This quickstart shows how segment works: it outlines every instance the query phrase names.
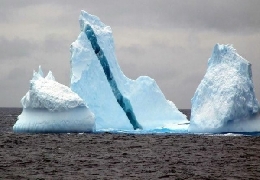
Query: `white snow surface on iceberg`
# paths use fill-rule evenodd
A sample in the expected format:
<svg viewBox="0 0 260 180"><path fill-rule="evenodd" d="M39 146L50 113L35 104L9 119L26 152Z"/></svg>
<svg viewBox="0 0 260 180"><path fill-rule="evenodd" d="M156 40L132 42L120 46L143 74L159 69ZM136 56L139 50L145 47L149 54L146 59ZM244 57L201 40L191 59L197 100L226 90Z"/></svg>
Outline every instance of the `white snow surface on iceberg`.
<svg viewBox="0 0 260 180"><path fill-rule="evenodd" d="M95 122L93 113L91 112L80 97L69 88L55 81L55 78L50 71L44 79L41 68L39 66L39 72L34 72L33 78L30 82L30 89L22 99L21 102L23 106L23 110L22 114L18 116L18 120L13 127L14 132L41 133L54 133L77 132L90 132L94 131L95 127Z"/></svg>
<svg viewBox="0 0 260 180"><path fill-rule="evenodd" d="M82 11L79 19L81 31L76 41L71 44L71 89L79 95L87 104L96 117L96 130L105 129L132 130L133 128L125 113L118 103L112 91L101 65L84 31L87 26L90 26L93 30L96 36L98 44L103 51L105 55L118 88L122 95L130 101L134 113L138 122L144 130L173 127L175 124L188 122L185 115L180 112L172 102L166 100L163 94L154 80L146 76L140 77L136 80L132 80L126 77L121 70L117 61L111 28L100 21L98 17L91 15L84 11Z"/></svg>
<svg viewBox="0 0 260 180"><path fill-rule="evenodd" d="M206 73L196 91L192 100L191 119L189 128L189 132L211 133L226 132L249 132L260 131L260 118L258 117L259 105L255 95L252 77L251 65L248 61L241 57L231 45L222 45L216 44L211 57L208 61L208 68Z"/></svg>

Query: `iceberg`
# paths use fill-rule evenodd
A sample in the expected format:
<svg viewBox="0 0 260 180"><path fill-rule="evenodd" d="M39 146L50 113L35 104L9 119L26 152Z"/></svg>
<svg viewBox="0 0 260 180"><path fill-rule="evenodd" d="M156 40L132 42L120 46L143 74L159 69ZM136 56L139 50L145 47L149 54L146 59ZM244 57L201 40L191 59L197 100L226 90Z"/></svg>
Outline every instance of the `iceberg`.
<svg viewBox="0 0 260 180"><path fill-rule="evenodd" d="M189 129L189 132L202 133L236 132L251 132L260 131L259 104L258 100L256 99L252 77L251 64L237 53L235 49L230 45L224 45L216 44L213 50L213 52L208 62L208 68L204 77L198 87L191 101L192 102L191 117Z"/></svg>
<svg viewBox="0 0 260 180"><path fill-rule="evenodd" d="M180 112L172 102L167 100L154 80L145 76L140 77L135 80L132 80L126 77L121 70L117 61L111 28L100 21L99 18L82 10L79 19L81 32L76 40L71 46L71 89L81 97L89 107L91 111L95 114L97 130L111 129L116 130L128 130L139 129L148 130L164 128L171 128L176 127L176 124L183 124L188 123L186 116Z"/></svg>
<svg viewBox="0 0 260 180"><path fill-rule="evenodd" d="M26 94L21 100L23 106L23 110L16 123L14 124L13 129L14 132L23 133L62 133L85 132L93 132L95 129L95 120L94 115L85 104L83 100L75 93L68 87L56 82L54 77L50 70L48 74L44 79L43 74L40 66L38 72L34 72L32 80L30 82L30 90Z"/></svg>

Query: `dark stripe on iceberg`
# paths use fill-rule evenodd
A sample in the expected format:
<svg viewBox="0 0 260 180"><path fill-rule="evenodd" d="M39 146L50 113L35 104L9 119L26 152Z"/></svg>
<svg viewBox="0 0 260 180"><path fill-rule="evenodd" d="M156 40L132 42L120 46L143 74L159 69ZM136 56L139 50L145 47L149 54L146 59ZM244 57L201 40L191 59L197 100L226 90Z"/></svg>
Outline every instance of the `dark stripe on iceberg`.
<svg viewBox="0 0 260 180"><path fill-rule="evenodd" d="M107 79L109 83L113 93L118 103L122 108L126 114L130 122L133 126L134 129L142 129L142 126L137 122L136 117L133 111L133 109L130 102L127 98L123 96L117 86L117 84L110 69L106 56L105 56L103 51L98 44L96 36L91 26L87 24L84 31L88 39L91 43L93 49L97 57L98 58L103 69Z"/></svg>

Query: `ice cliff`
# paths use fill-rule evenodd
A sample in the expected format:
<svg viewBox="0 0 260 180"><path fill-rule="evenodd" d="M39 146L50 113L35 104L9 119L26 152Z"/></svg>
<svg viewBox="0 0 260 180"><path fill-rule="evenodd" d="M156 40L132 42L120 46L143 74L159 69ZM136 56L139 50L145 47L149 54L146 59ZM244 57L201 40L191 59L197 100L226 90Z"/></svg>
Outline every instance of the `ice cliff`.
<svg viewBox="0 0 260 180"><path fill-rule="evenodd" d="M189 130L191 132L214 132L212 133L221 132L245 132L260 131L260 118L258 117L259 109L259 103L255 96L254 88L252 78L251 64L248 61L241 57L231 45L223 45L215 44L212 55L208 61L208 69L197 89L192 100L191 118Z"/></svg>
<svg viewBox="0 0 260 180"><path fill-rule="evenodd" d="M172 128L175 124L182 123L187 123L186 116L181 113L172 102L166 100L163 94L153 79L144 76L134 80L127 78L121 70L117 62L111 28L100 21L98 17L91 15L84 11L82 11L79 19L81 32L76 41L71 44L71 89L79 95L84 100L96 117L96 129L116 129L120 130L143 129L145 130L165 128Z"/></svg>
<svg viewBox="0 0 260 180"><path fill-rule="evenodd" d="M34 72L32 80L30 82L30 89L22 99L21 102L23 106L23 112L19 116L17 121L13 127L14 132L37 133L57 133L80 132L91 132L95 130L95 122L93 113L91 112L80 97L69 88L55 81L55 78L50 71L47 76L43 79L43 73L40 67L38 72Z"/></svg>

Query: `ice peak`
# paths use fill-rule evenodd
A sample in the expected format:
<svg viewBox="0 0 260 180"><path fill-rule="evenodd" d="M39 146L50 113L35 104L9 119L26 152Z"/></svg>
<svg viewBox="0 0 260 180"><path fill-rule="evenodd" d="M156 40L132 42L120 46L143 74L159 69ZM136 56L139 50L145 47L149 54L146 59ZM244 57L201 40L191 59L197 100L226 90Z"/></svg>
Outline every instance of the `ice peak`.
<svg viewBox="0 0 260 180"><path fill-rule="evenodd" d="M41 65L39 65L39 68L37 73L34 69L33 74L32 82L33 81L38 80L42 78L44 78L44 74L42 70ZM51 80L55 81L55 77L53 75L51 71L49 71L45 78L47 80Z"/></svg>
<svg viewBox="0 0 260 180"><path fill-rule="evenodd" d="M232 51L232 52L236 53L236 49L234 48L232 44L228 44L226 45L217 43L214 47L213 51L215 55L216 54L220 54L220 53L224 54L228 52L228 51Z"/></svg>
<svg viewBox="0 0 260 180"><path fill-rule="evenodd" d="M51 71L49 71L46 77L45 78L45 79L50 80L51 80L55 81L55 77L53 75Z"/></svg>
<svg viewBox="0 0 260 180"><path fill-rule="evenodd" d="M44 74L41 68L41 65L39 65L39 68L37 73L34 69L33 73L33 77L32 80L37 80L44 77Z"/></svg>
<svg viewBox="0 0 260 180"><path fill-rule="evenodd" d="M44 77L44 74L42 70L41 65L39 65L38 74L42 77Z"/></svg>
<svg viewBox="0 0 260 180"><path fill-rule="evenodd" d="M237 54L236 49L234 49L232 45L228 44L227 45L219 44L218 43L214 46L213 50L212 55L210 59L212 61L214 61L214 63L221 63L226 60L228 59L224 58L223 57L232 55ZM228 58L229 61L234 59L232 58Z"/></svg>
<svg viewBox="0 0 260 180"><path fill-rule="evenodd" d="M230 44L225 45L221 44L216 44L213 49L212 55L208 61L208 66L211 67L216 66L214 65L225 64L237 69L238 70L243 69L246 67L250 66L250 63L238 54L235 48ZM248 69L247 67L246 69Z"/></svg>
<svg viewBox="0 0 260 180"><path fill-rule="evenodd" d="M80 27L81 31L83 31L84 32L87 25L89 25L94 28L96 29L96 33L100 34L99 33L103 34L104 32L108 33L112 33L111 27L106 25L102 22L101 21L98 16L92 15L90 14L83 10L82 9L81 14L79 18Z"/></svg>

